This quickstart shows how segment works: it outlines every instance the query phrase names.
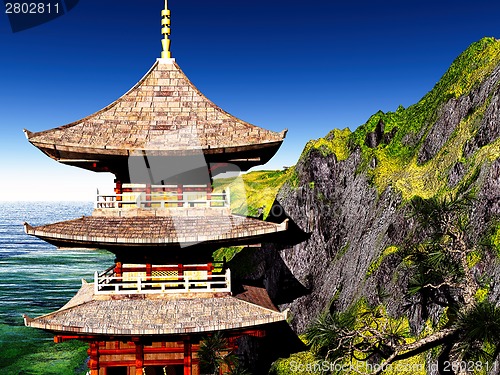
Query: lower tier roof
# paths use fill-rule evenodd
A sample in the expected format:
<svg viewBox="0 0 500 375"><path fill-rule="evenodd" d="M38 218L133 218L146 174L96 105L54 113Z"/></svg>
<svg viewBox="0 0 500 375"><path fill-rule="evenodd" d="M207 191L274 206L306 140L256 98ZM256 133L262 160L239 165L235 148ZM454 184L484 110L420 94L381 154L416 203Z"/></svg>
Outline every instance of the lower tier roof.
<svg viewBox="0 0 500 375"><path fill-rule="evenodd" d="M105 335L122 336L141 335L156 336L200 333L224 330L232 330L252 327L284 321L286 315L270 308L270 303L266 303L267 308L247 301L249 295L259 295L259 300L270 300L265 289L255 287L250 294L247 286L245 296L246 301L228 294L220 295L214 295L190 294L182 296L158 296L138 295L117 297L105 296L94 296L93 291L93 284L84 283L78 293L64 306L58 311L33 319L25 316L25 325L57 333L69 333L83 335Z"/></svg>

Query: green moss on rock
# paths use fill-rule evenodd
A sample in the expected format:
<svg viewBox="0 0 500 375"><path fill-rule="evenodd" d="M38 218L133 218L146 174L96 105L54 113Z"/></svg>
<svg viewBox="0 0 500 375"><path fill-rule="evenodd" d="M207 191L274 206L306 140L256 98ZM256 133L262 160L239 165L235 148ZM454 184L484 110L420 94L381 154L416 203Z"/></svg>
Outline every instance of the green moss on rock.
<svg viewBox="0 0 500 375"><path fill-rule="evenodd" d="M348 128L341 130L335 129L330 132L326 137L317 139L318 140L312 140L307 143L302 153L301 158L307 157L312 150L317 150L324 157L325 157L334 153L338 161L341 161L347 159L349 155L349 151L348 142L351 132Z"/></svg>
<svg viewBox="0 0 500 375"><path fill-rule="evenodd" d="M325 374L322 370L322 363L316 358L312 352L307 351L292 354L289 358L283 359L279 359L274 362L269 372L269 375L316 375Z"/></svg>
<svg viewBox="0 0 500 375"><path fill-rule="evenodd" d="M258 211L259 207L264 207L263 213L266 218L275 200L277 194L282 185L291 178L295 170L294 168L278 171L258 171L250 172L234 178L214 179L214 190L216 193L229 188L231 201L231 208L233 213L251 216L258 216Z"/></svg>
<svg viewBox="0 0 500 375"><path fill-rule="evenodd" d="M448 100L467 95L487 77L500 62L500 42L493 38L485 38L473 44L456 59L435 87L416 104L406 109L400 106L396 112L377 112L363 125L349 135L347 141L351 149L357 148L361 149L363 161L362 168L381 194L389 185L401 192L404 200L409 200L415 196L429 198L446 190L448 171L458 162L465 163L468 175L474 173L476 168L484 162L493 160L500 157L500 140L482 148L469 160L465 160L462 151L466 142L474 136L479 121L483 115L488 103L476 109L463 120L446 143L432 159L422 165L418 163L417 156L426 135L436 120L440 109ZM370 147L366 141L368 134L374 132L380 121L384 124L384 135L390 134L387 140L381 142L375 147ZM313 141L313 144L318 143L322 146L322 142ZM306 150L312 147L309 143Z"/></svg>
<svg viewBox="0 0 500 375"><path fill-rule="evenodd" d="M370 276L379 269L384 259L388 256L397 252L398 248L395 246L389 246L381 253L379 257L372 262L369 267L366 276L367 279Z"/></svg>

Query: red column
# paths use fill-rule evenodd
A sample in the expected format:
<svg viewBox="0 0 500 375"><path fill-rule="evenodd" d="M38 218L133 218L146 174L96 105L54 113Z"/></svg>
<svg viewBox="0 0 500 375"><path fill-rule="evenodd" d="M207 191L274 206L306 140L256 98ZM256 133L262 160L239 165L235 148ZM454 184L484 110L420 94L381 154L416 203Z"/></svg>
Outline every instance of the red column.
<svg viewBox="0 0 500 375"><path fill-rule="evenodd" d="M146 199L147 201L151 201L152 200L151 193L151 186L150 184L146 184L146 189L145 193L146 195ZM147 207L151 207L151 203L147 203L146 206Z"/></svg>
<svg viewBox="0 0 500 375"><path fill-rule="evenodd" d="M212 200L211 193L212 195L212 190L211 186L207 186L206 191L207 195L208 207L212 207L211 198Z"/></svg>
<svg viewBox="0 0 500 375"><path fill-rule="evenodd" d="M122 185L121 181L117 180L115 180L115 188L114 190L115 194L121 194L123 193L122 189ZM121 200L121 197L117 197L117 200Z"/></svg>
<svg viewBox="0 0 500 375"><path fill-rule="evenodd" d="M184 342L184 375L192 375L192 344L188 338Z"/></svg>
<svg viewBox="0 0 500 375"><path fill-rule="evenodd" d="M152 264L150 263L146 263L146 279L148 282L152 281L151 275L152 277Z"/></svg>
<svg viewBox="0 0 500 375"><path fill-rule="evenodd" d="M91 342L89 347L88 352L90 358L88 362L88 366L90 370L90 374L93 375L99 375L99 343L97 342Z"/></svg>
<svg viewBox="0 0 500 375"><path fill-rule="evenodd" d="M180 201L184 200L183 199L183 188L182 184L179 184L177 187L177 199ZM178 203L178 206L181 207L185 204L183 203Z"/></svg>
<svg viewBox="0 0 500 375"><path fill-rule="evenodd" d="M213 269L214 269L213 265L211 262L207 264L207 279L208 281L212 281L212 277L211 277Z"/></svg>
<svg viewBox="0 0 500 375"><path fill-rule="evenodd" d="M122 275L122 262L116 262L114 271L116 276L117 277L121 277Z"/></svg>
<svg viewBox="0 0 500 375"><path fill-rule="evenodd" d="M143 375L144 359L144 348L142 344L137 342L135 343L136 347L136 354L135 365L136 369L135 374L138 375Z"/></svg>

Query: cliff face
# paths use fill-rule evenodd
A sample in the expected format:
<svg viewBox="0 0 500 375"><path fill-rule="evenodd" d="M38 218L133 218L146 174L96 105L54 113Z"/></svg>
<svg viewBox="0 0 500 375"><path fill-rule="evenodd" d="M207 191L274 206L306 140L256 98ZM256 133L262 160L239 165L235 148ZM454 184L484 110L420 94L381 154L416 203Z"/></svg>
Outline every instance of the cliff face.
<svg viewBox="0 0 500 375"><path fill-rule="evenodd" d="M472 45L455 61L439 83L418 103L406 109L400 107L396 112L376 114L354 132L334 130L324 138L308 143L298 163L278 193L277 200L287 214L301 230L310 234L309 238L297 244L280 247L266 245L261 253L255 255L253 273L247 277L263 280L271 295L283 308L290 308L291 324L295 332L302 333L313 319L332 303L341 310L363 297L371 304L384 305L391 316L408 314L404 308L408 276L402 264L398 249L412 232L416 222L409 217L409 200L416 196L427 198L449 192L467 183L476 188L475 199L470 219L473 230L472 237L477 240L497 235L500 210L500 42L488 37ZM500 301L500 275L497 251L494 240L492 247L475 266L475 272L492 277L489 299ZM418 311L411 311L409 316L412 327L416 333L423 325ZM436 310L433 318L438 319L440 311Z"/></svg>

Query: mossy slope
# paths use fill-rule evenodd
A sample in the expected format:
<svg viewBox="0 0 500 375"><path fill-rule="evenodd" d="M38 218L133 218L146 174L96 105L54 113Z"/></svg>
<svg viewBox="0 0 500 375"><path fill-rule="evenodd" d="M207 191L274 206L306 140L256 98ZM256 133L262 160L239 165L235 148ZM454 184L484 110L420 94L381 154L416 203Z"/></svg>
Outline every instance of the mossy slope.
<svg viewBox="0 0 500 375"><path fill-rule="evenodd" d="M215 192L220 192L225 189L229 188L231 201L231 208L233 213L250 216L258 216L258 208L263 207L264 219L269 214L278 191L285 181L289 180L293 172L294 168L281 171L258 171L250 172L234 178L223 178L214 180L214 188Z"/></svg>
<svg viewBox="0 0 500 375"><path fill-rule="evenodd" d="M402 313L406 283L403 272L396 269L395 251L409 233L411 225L405 210L408 201L417 196L427 198L448 194L465 186L471 186L477 194L474 211L470 219L478 241L485 237L487 229L491 228L491 250L498 252L500 225L496 224L497 184L490 181L500 158L500 133L495 130L498 126L500 102L500 42L493 38L485 38L473 44L456 59L435 87L416 104L406 108L400 107L394 112L377 112L354 132L335 130L323 138L309 142L280 194L280 199L286 211L301 228L306 228L312 234L308 241L281 253L290 271L301 281L311 286L310 294L287 305L295 316L292 326L301 333L322 309L339 286L343 288L336 308L343 310L352 302L366 296L372 306L387 309L388 319L399 319ZM290 374L290 362L313 363L309 352L276 363L273 369L275 374ZM498 276L481 254L474 254L468 260L472 266L478 266L485 274ZM421 326L427 324L412 316L411 322L413 339L424 333ZM383 295L377 295L377 286L386 287L391 294L391 302L386 302ZM476 299L492 298L491 290L481 289ZM414 364L425 364L425 357L419 357ZM352 245L338 257L346 243ZM307 207L295 210L299 202ZM319 193L325 197L324 202L317 199ZM432 326L431 331L440 327Z"/></svg>
<svg viewBox="0 0 500 375"><path fill-rule="evenodd" d="M24 327L0 325L0 329L1 335L4 341L0 342L0 368L2 374L58 375L84 375L87 371L87 367L85 363L87 356L87 350L88 346L84 343L76 341L72 341L59 344L52 343L52 335L41 332L35 332L31 329ZM27 339L27 336L37 336L37 340Z"/></svg>
<svg viewBox="0 0 500 375"><path fill-rule="evenodd" d="M418 162L418 155L426 138L439 116L440 110L447 102L469 95L489 76L500 63L500 41L493 38L484 38L474 43L457 58L433 89L422 98L418 103L407 108L400 107L394 112L378 112L369 118L367 122L352 132L347 128L342 130L334 129L323 138L309 141L306 145L298 162L305 162L312 151L317 151L324 157L334 154L338 162L344 161L357 149L361 150L362 164L359 173L366 172L381 194L389 185L400 191L405 200L417 195L426 198L447 190L448 171L457 163L465 163L467 171L466 177L471 177L477 167L486 161L492 161L500 156L500 140L488 145L466 160L463 152L464 146L476 133L487 106L487 102L472 111L457 125L452 134L434 157L424 163ZM277 193L286 180L293 188L297 185L295 167L284 171L258 171L245 174L237 178L215 180L215 185L217 192L227 186L231 189L232 208L235 213L256 215L259 207L265 206L264 213L266 217ZM367 139L382 121L384 138L374 147L367 144Z"/></svg>
<svg viewBox="0 0 500 375"><path fill-rule="evenodd" d="M443 146L431 159L423 163L418 160L423 144L440 115L440 110L451 100L458 100L472 94L500 63L500 42L493 38L485 38L473 44L456 59L435 87L416 104L405 109L401 106L394 112L378 112L369 118L367 122L353 132L334 130L325 137L308 143L300 160L308 157L310 150L318 149L324 157L329 153L334 153L339 161L345 160L355 149L360 149L363 161L360 172L365 171L381 194L389 185L400 191L405 199L410 199L416 195L427 198L448 189L447 180L448 172L457 163L464 163L467 172L465 177L471 177L477 167L486 161L494 160L500 156L500 142L495 142L483 148L470 158L464 158L464 146L475 134L489 102L473 109L461 120ZM383 123L382 140L374 147L366 142L371 133L377 131L377 125Z"/></svg>

